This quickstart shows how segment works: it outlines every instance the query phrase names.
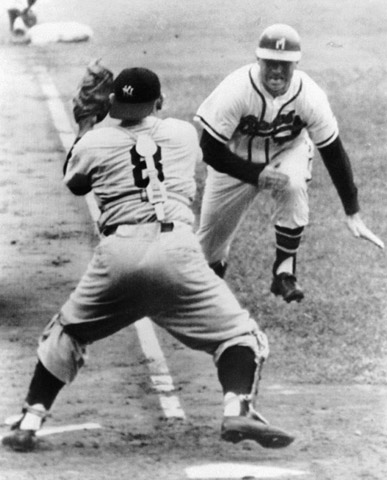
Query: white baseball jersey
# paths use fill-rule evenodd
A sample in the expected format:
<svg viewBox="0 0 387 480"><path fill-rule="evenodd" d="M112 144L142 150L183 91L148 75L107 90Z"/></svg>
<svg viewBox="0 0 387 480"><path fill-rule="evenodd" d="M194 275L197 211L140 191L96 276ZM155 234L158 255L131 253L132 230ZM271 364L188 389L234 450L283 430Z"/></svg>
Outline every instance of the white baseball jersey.
<svg viewBox="0 0 387 480"><path fill-rule="evenodd" d="M179 221L192 224L194 219L190 207L195 194L194 170L196 161L201 158L201 151L199 147L195 128L187 122L171 118L162 120L152 116L146 118L142 123L129 129L119 126L115 126L93 130L84 135L74 148L66 170L64 181L70 188L92 189L101 212L99 225L102 230L106 225L133 224L155 220L155 210L146 193L146 188L149 182L146 163L136 152L135 145L138 135L149 134L158 146L154 159L159 179L163 181L167 194L167 199L164 205L165 222Z"/></svg>
<svg viewBox="0 0 387 480"><path fill-rule="evenodd" d="M324 91L304 72L295 70L289 89L284 95L274 98L265 90L259 78L259 64L255 63L244 66L227 76L200 106L195 117L210 134L222 143L226 143L229 149L238 156L249 161L259 163L268 163L280 151L292 147L292 143L300 136L309 136L318 149L329 144L338 136L338 126Z"/></svg>

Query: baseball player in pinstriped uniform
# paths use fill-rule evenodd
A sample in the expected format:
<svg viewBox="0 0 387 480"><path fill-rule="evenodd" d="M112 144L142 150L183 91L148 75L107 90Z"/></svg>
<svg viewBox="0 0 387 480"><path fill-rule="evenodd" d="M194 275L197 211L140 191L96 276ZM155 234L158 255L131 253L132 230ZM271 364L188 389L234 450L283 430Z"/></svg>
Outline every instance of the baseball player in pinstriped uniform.
<svg viewBox="0 0 387 480"><path fill-rule="evenodd" d="M272 293L283 297L286 302L302 300L304 294L296 278L296 256L304 228L308 223L309 212L307 187L312 175L313 144L317 147L327 168L343 204L346 215L347 225L356 237L364 237L383 249L383 242L368 229L360 218L357 191L353 178L350 162L340 139L337 122L325 93L306 73L297 69L297 64L301 57L300 40L298 33L291 27L280 23L269 27L262 33L256 53L258 62L244 66L227 76L199 107L195 118L204 127L201 142L204 160L208 165L208 174L205 187L198 235L208 262L220 276L224 276L231 244L239 224L258 193L266 189L270 190L274 203L272 219L275 226L276 242L276 256L273 267Z"/></svg>
<svg viewBox="0 0 387 480"><path fill-rule="evenodd" d="M3 439L3 444L17 451L33 450L36 445L35 432L40 428L60 389L74 379L84 362L87 345L110 335L147 315L187 346L212 354L224 394L224 416L221 431L223 440L235 442L249 438L268 448L286 447L295 438L270 424L252 407L262 364L269 352L266 337L246 310L242 309L224 281L219 278L208 265L192 228L194 218L190 206L195 193L194 175L196 162L201 155L197 133L192 124L172 118L161 119L155 114L163 103L158 76L147 68L124 69L114 81L110 113L111 117L121 120L120 125L92 130L95 118L85 120L80 130L82 134L74 146L66 164L64 182L75 195L84 195L93 190L101 211L99 226L102 238L85 273L67 301L47 326L39 340L37 365L33 375L20 419Z"/></svg>

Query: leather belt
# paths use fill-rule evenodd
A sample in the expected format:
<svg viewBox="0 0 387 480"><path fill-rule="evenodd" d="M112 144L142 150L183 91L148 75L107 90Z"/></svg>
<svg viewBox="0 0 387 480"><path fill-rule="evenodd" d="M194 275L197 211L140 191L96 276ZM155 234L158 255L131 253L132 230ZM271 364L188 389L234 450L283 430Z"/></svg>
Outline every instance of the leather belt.
<svg viewBox="0 0 387 480"><path fill-rule="evenodd" d="M118 225L115 225L107 226L103 229L102 233L104 236L108 236L114 234L119 226L122 225L122 224ZM160 222L160 231L161 233L173 231L174 227L174 223L171 222L165 223ZM142 225L147 225L150 223L146 223L142 224L124 224L127 225L132 225L138 227Z"/></svg>

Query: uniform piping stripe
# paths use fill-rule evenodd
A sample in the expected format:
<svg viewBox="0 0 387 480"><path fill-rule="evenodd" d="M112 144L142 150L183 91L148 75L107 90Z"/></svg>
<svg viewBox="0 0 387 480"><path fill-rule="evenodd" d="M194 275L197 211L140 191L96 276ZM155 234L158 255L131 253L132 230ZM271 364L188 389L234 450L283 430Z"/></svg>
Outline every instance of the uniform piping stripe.
<svg viewBox="0 0 387 480"><path fill-rule="evenodd" d="M319 148L323 146L327 145L332 142L337 135L338 133L336 130L333 134L323 141L318 143L316 143L316 147Z"/></svg>
<svg viewBox="0 0 387 480"><path fill-rule="evenodd" d="M202 116L197 115L196 114L195 119L197 119L203 124L210 129L217 138L221 141L225 143L229 141L229 139L223 135L219 134Z"/></svg>
<svg viewBox="0 0 387 480"><path fill-rule="evenodd" d="M248 143L248 161L251 162L252 162L252 146L254 138L253 136L250 136Z"/></svg>
<svg viewBox="0 0 387 480"><path fill-rule="evenodd" d="M297 235L293 235L284 233L276 229L275 230L277 235L279 235L285 237L292 238L290 239L297 238L301 238L303 235L303 233L301 233Z"/></svg>
<svg viewBox="0 0 387 480"><path fill-rule="evenodd" d="M160 347L151 322L148 318L144 318L135 323L142 349L147 358L152 382L156 391L158 392L161 407L166 417L171 418L185 418L184 412L180 405L178 397L173 395L164 395L163 392L169 392L174 390L173 383L164 356ZM75 139L75 134L68 115L56 87L47 70L42 66L35 68L34 72L39 82L44 95L46 96L46 100L51 117L64 149L69 151ZM98 235L97 222L100 212L93 194L89 193L85 198L92 218L95 223L95 230Z"/></svg>
<svg viewBox="0 0 387 480"><path fill-rule="evenodd" d="M279 111L277 116L280 115L284 108L291 103L298 97L302 90L303 86L302 80L301 79L299 88L297 92L291 99L281 106L280 110Z"/></svg>
<svg viewBox="0 0 387 480"><path fill-rule="evenodd" d="M277 249L282 251L286 253L293 254L297 253L298 249L299 248L289 249L285 248L282 246L277 244L276 247Z"/></svg>
<svg viewBox="0 0 387 480"><path fill-rule="evenodd" d="M262 121L265 115L267 106L266 103L265 97L264 96L260 91L258 87L255 83L252 76L252 67L249 71L249 75L250 81L254 90L255 90L260 97L262 102L262 110L259 121Z"/></svg>

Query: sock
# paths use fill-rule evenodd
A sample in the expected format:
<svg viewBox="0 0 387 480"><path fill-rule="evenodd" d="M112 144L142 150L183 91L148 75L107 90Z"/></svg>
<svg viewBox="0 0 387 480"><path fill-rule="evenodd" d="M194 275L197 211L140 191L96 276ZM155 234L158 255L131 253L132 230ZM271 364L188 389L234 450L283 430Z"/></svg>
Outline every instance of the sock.
<svg viewBox="0 0 387 480"><path fill-rule="evenodd" d="M251 392L257 366L254 352L248 347L236 345L225 350L218 361L218 377L223 389L224 397L224 416L238 416L242 414L243 408L240 395L249 395Z"/></svg>
<svg viewBox="0 0 387 480"><path fill-rule="evenodd" d="M295 274L296 270L296 256L301 240L304 227L293 229L282 227L275 225L276 241L276 258L273 267L273 274L275 275L283 272L287 272Z"/></svg>
<svg viewBox="0 0 387 480"><path fill-rule="evenodd" d="M218 377L224 393L232 392L236 394L250 394L252 387L257 364L256 365L255 353L248 347L237 345L228 348L224 351L219 360L217 365L218 371Z"/></svg>
<svg viewBox="0 0 387 480"><path fill-rule="evenodd" d="M22 419L18 428L21 430L31 430L36 431L40 429L46 415L46 410L43 405L39 404L35 404L32 408L25 413Z"/></svg>
<svg viewBox="0 0 387 480"><path fill-rule="evenodd" d="M288 256L276 267L275 272L276 275L280 275L282 273L287 272L285 273L295 274L296 256Z"/></svg>
<svg viewBox="0 0 387 480"><path fill-rule="evenodd" d="M60 380L49 372L39 360L35 368L35 371L32 378L27 396L25 401L31 406L37 404L41 404L48 410L50 409L58 393L63 387L66 384Z"/></svg>

